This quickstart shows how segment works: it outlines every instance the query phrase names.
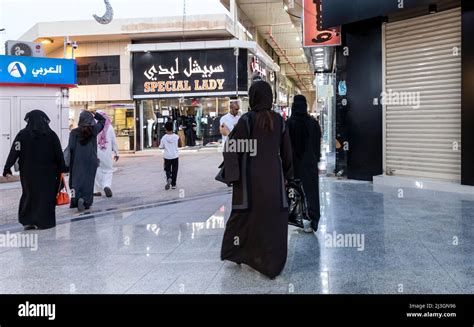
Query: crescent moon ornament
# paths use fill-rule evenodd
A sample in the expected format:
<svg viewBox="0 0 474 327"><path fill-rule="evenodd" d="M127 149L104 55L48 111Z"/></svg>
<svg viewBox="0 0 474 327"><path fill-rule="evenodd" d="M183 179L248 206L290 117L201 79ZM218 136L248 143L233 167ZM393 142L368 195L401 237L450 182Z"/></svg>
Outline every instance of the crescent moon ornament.
<svg viewBox="0 0 474 327"><path fill-rule="evenodd" d="M98 16L94 14L93 16L96 21L101 24L108 24L113 20L113 16L114 14L113 9L109 2L109 0L104 0L105 6L106 6L106 10L105 14L101 17Z"/></svg>

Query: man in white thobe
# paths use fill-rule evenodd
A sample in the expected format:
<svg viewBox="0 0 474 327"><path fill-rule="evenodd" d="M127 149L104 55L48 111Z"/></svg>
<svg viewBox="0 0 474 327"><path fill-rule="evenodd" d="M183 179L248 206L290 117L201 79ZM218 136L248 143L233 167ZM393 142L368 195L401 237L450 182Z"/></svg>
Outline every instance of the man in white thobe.
<svg viewBox="0 0 474 327"><path fill-rule="evenodd" d="M98 145L97 148L97 154L99 161L99 167L98 167L95 179L95 191L94 195L101 196L104 190L106 197L112 197L112 192L111 188L114 169L113 166L113 160L118 161L119 155L115 132L111 124L111 119L103 112L99 113L106 118L106 123L104 128L97 138Z"/></svg>

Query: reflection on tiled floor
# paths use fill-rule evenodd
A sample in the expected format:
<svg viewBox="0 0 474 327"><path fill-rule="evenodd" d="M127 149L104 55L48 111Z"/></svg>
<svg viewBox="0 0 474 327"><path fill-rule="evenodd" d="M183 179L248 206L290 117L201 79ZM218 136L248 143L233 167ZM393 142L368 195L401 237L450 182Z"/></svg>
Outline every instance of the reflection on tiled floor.
<svg viewBox="0 0 474 327"><path fill-rule="evenodd" d="M270 280L246 266L220 261L220 249L224 227L230 208L230 195L215 196L164 206L110 215L58 225L54 230L23 232L38 235L38 251L32 251L27 248L0 248L0 293L67 293L71 294L94 293L156 294L169 293L183 294L198 293L212 294L231 293L259 294L278 293L288 294L313 293L321 294L378 293L474 293L474 199L466 196L421 190L386 188L374 193L372 184L324 179L321 184L322 208L323 215L317 235L307 234L293 227L289 228L288 260L284 270L275 280Z"/></svg>

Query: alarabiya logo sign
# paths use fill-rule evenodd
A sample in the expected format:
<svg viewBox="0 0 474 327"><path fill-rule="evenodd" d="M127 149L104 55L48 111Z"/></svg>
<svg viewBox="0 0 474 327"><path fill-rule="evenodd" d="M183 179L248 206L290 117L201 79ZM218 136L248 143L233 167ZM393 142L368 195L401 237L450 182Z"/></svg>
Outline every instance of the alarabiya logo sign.
<svg viewBox="0 0 474 327"><path fill-rule="evenodd" d="M23 77L26 73L27 71L26 67L23 63L19 62L11 62L8 67L8 71L11 76L15 78L19 78Z"/></svg>

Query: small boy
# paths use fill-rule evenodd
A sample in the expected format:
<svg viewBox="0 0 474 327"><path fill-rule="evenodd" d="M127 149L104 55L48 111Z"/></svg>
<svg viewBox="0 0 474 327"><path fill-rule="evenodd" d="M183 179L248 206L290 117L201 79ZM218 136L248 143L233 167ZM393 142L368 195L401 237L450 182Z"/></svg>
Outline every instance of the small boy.
<svg viewBox="0 0 474 327"><path fill-rule="evenodd" d="M165 125L166 134L162 137L160 143L159 148L164 150L164 169L166 173L167 185L166 183L165 189L168 190L170 189L170 184L172 189L176 189L176 182L178 170L178 166L179 156L178 147L182 147L180 137L173 133L173 126L172 122L166 122Z"/></svg>

